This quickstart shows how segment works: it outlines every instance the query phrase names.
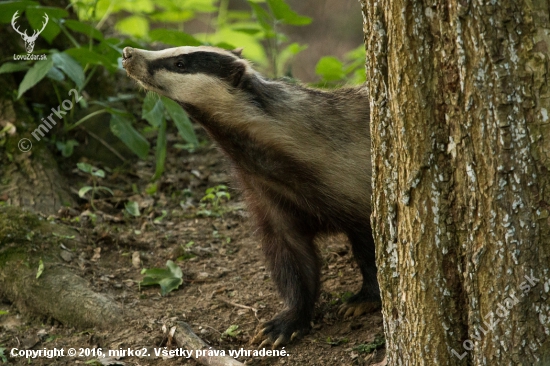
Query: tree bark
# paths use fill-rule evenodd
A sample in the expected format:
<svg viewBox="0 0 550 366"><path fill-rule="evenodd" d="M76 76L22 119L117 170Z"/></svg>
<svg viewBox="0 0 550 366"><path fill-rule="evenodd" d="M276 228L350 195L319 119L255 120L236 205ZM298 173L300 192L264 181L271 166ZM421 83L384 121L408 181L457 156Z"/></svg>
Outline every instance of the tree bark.
<svg viewBox="0 0 550 366"><path fill-rule="evenodd" d="M8 298L20 310L37 315L51 317L66 325L84 329L89 328L114 329L125 324L125 320L135 315L132 310L124 309L112 299L92 290L87 281L76 274L74 268L76 260L75 255L59 246L64 242L74 250L79 250L88 244L74 229L47 221L34 214L15 207L0 207L0 298ZM44 268L38 276L40 266L41 261ZM65 251L65 260L61 260L63 251Z"/></svg>
<svg viewBox="0 0 550 366"><path fill-rule="evenodd" d="M367 81L371 96L371 119L373 178L373 225L382 298L388 365L550 365L550 272L550 175L550 92L549 85L550 27L549 4L545 1L500 0L496 2L460 0L446 2L402 0L362 0L367 55Z"/></svg>

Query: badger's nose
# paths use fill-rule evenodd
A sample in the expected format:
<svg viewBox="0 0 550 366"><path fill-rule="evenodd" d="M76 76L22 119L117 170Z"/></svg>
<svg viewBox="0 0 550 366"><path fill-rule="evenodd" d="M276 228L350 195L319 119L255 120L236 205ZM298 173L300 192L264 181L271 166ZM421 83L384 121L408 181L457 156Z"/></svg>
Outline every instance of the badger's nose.
<svg viewBox="0 0 550 366"><path fill-rule="evenodd" d="M124 60L128 59L132 57L132 54L134 49L131 47L125 47L123 50L123 60Z"/></svg>

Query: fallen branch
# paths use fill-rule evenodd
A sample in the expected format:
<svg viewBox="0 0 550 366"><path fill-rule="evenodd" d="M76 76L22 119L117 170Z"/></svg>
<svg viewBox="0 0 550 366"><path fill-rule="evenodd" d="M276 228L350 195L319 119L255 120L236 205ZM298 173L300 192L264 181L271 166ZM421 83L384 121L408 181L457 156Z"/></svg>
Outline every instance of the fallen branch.
<svg viewBox="0 0 550 366"><path fill-rule="evenodd" d="M179 347L189 350L196 350L211 349L211 347L195 334L187 323L183 322L176 322L179 326L179 332L176 332L173 337ZM228 356L202 356L196 357L195 352L193 352L193 358L202 365L211 366L244 366L244 364Z"/></svg>

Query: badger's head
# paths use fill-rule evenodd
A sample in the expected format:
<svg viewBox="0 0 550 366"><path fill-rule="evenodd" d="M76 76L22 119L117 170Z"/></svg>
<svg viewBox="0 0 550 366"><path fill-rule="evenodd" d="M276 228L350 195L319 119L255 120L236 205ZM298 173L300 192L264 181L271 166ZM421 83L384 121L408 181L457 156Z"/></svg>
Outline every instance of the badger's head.
<svg viewBox="0 0 550 366"><path fill-rule="evenodd" d="M208 106L213 102L230 102L234 89L238 88L246 74L254 72L249 63L240 57L240 50L229 51L213 47L204 46L196 47L185 46L156 51L149 51L128 47L123 49L123 66L126 70L128 75L139 82L144 88L151 90L170 98L184 105L190 105L200 108Z"/></svg>

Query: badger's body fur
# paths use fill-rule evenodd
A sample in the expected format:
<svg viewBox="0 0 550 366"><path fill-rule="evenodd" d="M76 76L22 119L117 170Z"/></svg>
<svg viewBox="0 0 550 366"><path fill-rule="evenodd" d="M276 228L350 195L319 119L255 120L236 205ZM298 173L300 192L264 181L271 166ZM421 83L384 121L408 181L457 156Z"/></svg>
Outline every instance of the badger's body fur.
<svg viewBox="0 0 550 366"><path fill-rule="evenodd" d="M167 96L182 105L192 118L203 126L229 158L261 232L263 248L275 284L285 303L285 309L266 325L256 338L278 345L285 343L295 335L308 330L319 291L320 263L314 240L318 234L342 232L348 235L356 259L363 275L362 290L347 301L347 314L378 306L380 298L376 275L374 248L369 220L371 209L371 175L368 96L365 87L347 88L326 92L262 78L236 50L232 52L210 47L179 47L156 52L125 48L123 64L129 74L146 88Z"/></svg>

